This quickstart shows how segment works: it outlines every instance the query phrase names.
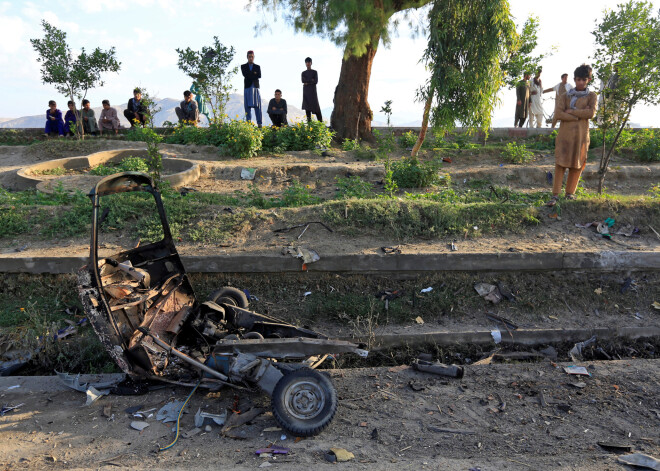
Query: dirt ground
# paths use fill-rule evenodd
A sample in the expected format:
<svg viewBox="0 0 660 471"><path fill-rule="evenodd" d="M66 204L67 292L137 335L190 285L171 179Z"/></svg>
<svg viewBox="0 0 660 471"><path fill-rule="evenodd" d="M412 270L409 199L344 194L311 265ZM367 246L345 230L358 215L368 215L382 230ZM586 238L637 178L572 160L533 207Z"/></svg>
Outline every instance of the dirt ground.
<svg viewBox="0 0 660 471"><path fill-rule="evenodd" d="M383 163L357 159L354 153L333 149L331 157L322 157L310 152L292 152L282 155L255 158L248 161L222 158L212 146L163 145L163 150L177 157L189 159L201 165L202 177L190 186L196 190L232 194L236 191L247 191L251 182L240 179L241 169L248 166L257 170L254 182L266 197L278 195L295 178L308 185L312 194L326 198L335 194L335 177L358 175L382 190ZM319 218L318 210L312 207L291 211L276 209L260 211L267 217L253 223L250 228L220 247L183 240L177 243L180 254L279 254L282 248L292 242L303 247L312 248L321 255L356 254L382 254L381 246L398 246L403 253L426 253L449 252L452 239L418 240L400 240L385 233L354 235L338 232L329 233L320 226L312 225L301 240L297 239L301 229L285 234L275 234L272 230ZM477 236L479 228L457 240L455 245L462 253L589 251L616 250L660 250L660 239L645 225L645 214L630 210L618 223L632 223L641 229L633 238L616 237L612 240L603 239L593 229L584 229L574 226L617 215L616 203L601 209L602 214L578 215L564 213L560 219L550 218L551 210L545 207L540 210L541 223L522 234L500 234L493 236ZM549 151L536 152L535 163L524 165L503 164L500 156L480 153L479 149L461 151L442 169L451 175L454 186L461 187L476 181L488 181L522 191L550 191L545 175L553 169L553 156ZM660 164L645 165L615 157L608 180L616 194L647 194L652 185L660 181ZM73 239L50 241L30 240L20 254L14 251L25 246L25 240L0 240L0 251L6 257L59 256L82 256L88 252L88 236ZM28 147L16 146L0 146L0 185L11 189L17 168L50 158ZM105 240L107 251L112 254L135 243L134 237ZM141 143L108 140L98 142L99 150L119 148L141 148ZM595 186L595 163L590 163L585 172L585 184L589 189Z"/></svg>
<svg viewBox="0 0 660 471"><path fill-rule="evenodd" d="M221 436L218 426L187 439L182 438L172 449L158 454L158 446L166 446L174 437L171 426L146 418L150 426L140 432L129 427L134 418L124 410L135 405L144 410L158 408L174 399L183 401L190 389L170 386L141 396L105 396L90 406L84 406L85 395L65 388L52 377L13 377L0 379L0 396L2 404L24 405L0 418L0 463L5 470L22 469L254 469L262 467L291 470L321 469L418 470L566 470L595 471L629 469L615 462L617 455L600 447L597 442L613 442L631 446L633 451L660 457L660 363L656 360L585 362L591 377L565 375L560 366L545 360L539 363L497 364L467 367L465 377L459 380L418 373L406 367L328 371L339 393L339 410L330 426L318 436L299 441L282 431L265 431L278 426L270 412L230 432L235 438ZM216 414L233 405L235 393L224 388L217 399L200 390L190 400L180 425L183 432L193 429L193 416L198 408ZM348 463L330 464L324 459L324 453L335 446L352 452L356 458ZM238 394L239 406L244 411L252 404L268 409L269 399L259 393ZM254 451L272 443L290 448L288 456L259 458ZM111 420L102 414L109 405Z"/></svg>

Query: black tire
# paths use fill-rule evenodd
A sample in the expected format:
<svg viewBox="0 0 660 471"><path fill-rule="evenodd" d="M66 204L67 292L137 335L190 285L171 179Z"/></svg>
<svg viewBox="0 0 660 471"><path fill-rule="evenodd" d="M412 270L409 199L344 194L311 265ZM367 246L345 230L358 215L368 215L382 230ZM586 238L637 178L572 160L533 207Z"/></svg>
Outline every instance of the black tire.
<svg viewBox="0 0 660 471"><path fill-rule="evenodd" d="M276 385L272 395L271 402L274 416L279 424L286 430L294 436L301 437L307 437L317 435L330 424L336 412L338 404L336 390L328 377L314 370L303 368L287 373Z"/></svg>
<svg viewBox="0 0 660 471"><path fill-rule="evenodd" d="M224 287L215 291L209 296L209 300L219 305L226 304L236 306L240 308L247 309L249 305L248 299L244 292L239 289L232 287Z"/></svg>

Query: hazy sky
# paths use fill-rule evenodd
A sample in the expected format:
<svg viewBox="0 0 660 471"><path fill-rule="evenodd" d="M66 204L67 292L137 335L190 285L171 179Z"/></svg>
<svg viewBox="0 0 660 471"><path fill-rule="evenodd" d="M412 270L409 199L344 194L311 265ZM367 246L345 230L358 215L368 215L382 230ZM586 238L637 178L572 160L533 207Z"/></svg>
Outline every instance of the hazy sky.
<svg viewBox="0 0 660 471"><path fill-rule="evenodd" d="M115 46L121 66L119 74L105 74L105 86L91 91L88 97L94 106L99 106L101 100L107 98L115 105L126 102L135 86L146 86L154 96L177 98L190 86L190 79L178 70L176 48L200 48L211 43L215 34L223 44L236 48L234 65L244 64L246 51L252 48L262 69L261 91L264 98L271 96L275 88L280 88L290 104L300 107L302 100L300 74L304 69L304 57L311 56L319 76L318 94L322 109L331 107L333 94L338 79L343 51L326 39L296 33L280 17L274 22L271 14L244 9L245 2L237 0L120 0L0 1L0 88L4 91L0 106L0 118L12 118L46 112L48 99L57 99L59 108L66 108L66 99L58 95L52 87L41 84L39 67L29 39L44 36L39 23L43 18L67 32L67 40L73 49ZM556 84L564 71L570 74L579 64L589 61L594 47L591 33L604 8L615 8L619 0L598 0L538 2L511 0L512 11L517 23L521 25L530 13L540 18L539 51L549 51L552 45L558 48L554 55L544 61L543 81L546 88ZM412 39L405 27L400 29L389 48L379 47L372 69L369 101L378 121L386 120L379 111L385 100L393 100L393 122L401 124L421 119L421 105L414 100L416 89L423 83L426 73L419 61L425 46L424 38ZM501 93L503 103L495 112L493 125L506 127L513 123L515 93L507 89ZM660 111L656 108L636 108L630 121L649 126L660 126ZM271 22L271 30L255 35L254 25L265 18ZM551 113L554 101L546 93L545 112ZM240 72L233 82L236 89L242 91ZM654 0L654 7L660 7L660 0Z"/></svg>

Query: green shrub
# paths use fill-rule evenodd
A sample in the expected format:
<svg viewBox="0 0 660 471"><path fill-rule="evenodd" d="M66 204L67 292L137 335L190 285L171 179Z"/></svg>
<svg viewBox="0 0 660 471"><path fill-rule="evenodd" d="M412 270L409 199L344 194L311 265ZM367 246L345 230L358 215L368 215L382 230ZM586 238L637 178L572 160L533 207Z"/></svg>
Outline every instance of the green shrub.
<svg viewBox="0 0 660 471"><path fill-rule="evenodd" d="M555 143L558 132L556 128L548 135L538 135L534 140L528 147L532 149L541 150L551 150L555 148Z"/></svg>
<svg viewBox="0 0 660 471"><path fill-rule="evenodd" d="M458 146L458 148L463 149L472 149L478 147L477 143L472 142L472 136L467 133L463 133L455 136L455 142Z"/></svg>
<svg viewBox="0 0 660 471"><path fill-rule="evenodd" d="M11 237L28 232L30 226L28 222L28 214L26 210L13 207L6 207L4 208L0 208L0 238L5 237Z"/></svg>
<svg viewBox="0 0 660 471"><path fill-rule="evenodd" d="M399 161L392 163L391 167L392 171L392 179L396 184L398 188L420 188L429 186L440 183L441 179L438 173L440 166L438 162L420 162L417 158L411 157L405 157Z"/></svg>
<svg viewBox="0 0 660 471"><path fill-rule="evenodd" d="M111 175L117 173L129 171L148 173L150 169L147 163L144 159L137 157L130 156L126 158L124 158L117 166L101 164L91 169L89 173L93 175L104 176Z"/></svg>
<svg viewBox="0 0 660 471"><path fill-rule="evenodd" d="M326 148L330 146L332 140L333 132L328 129L323 122L315 121L310 122L299 122L291 125L278 128L272 128L269 130L264 130L264 141L265 149L270 150L278 149L279 150L294 151L313 150L316 148Z"/></svg>
<svg viewBox="0 0 660 471"><path fill-rule="evenodd" d="M337 197L342 199L355 198L368 198L373 197L373 186L372 184L361 179L360 177L354 175L349 177L336 177L337 187Z"/></svg>
<svg viewBox="0 0 660 471"><path fill-rule="evenodd" d="M125 140L130 141L147 142L151 142L156 140L160 141L162 138L150 127L134 126L128 130L124 137Z"/></svg>
<svg viewBox="0 0 660 471"><path fill-rule="evenodd" d="M287 207L296 207L317 204L322 200L319 197L312 195L309 190L309 186L305 186L297 180L294 180L283 192L281 199L281 205Z"/></svg>
<svg viewBox="0 0 660 471"><path fill-rule="evenodd" d="M342 144L342 150L347 151L352 151L360 149L360 143L358 139L345 139Z"/></svg>
<svg viewBox="0 0 660 471"><path fill-rule="evenodd" d="M164 142L172 144L185 144L208 145L219 145L217 144L211 144L210 139L211 141L212 128L206 128L194 126L188 124L180 123L174 127L170 134L164 137Z"/></svg>
<svg viewBox="0 0 660 471"><path fill-rule="evenodd" d="M40 171L35 171L34 173L38 175L47 175L60 176L65 175L66 171L63 167L55 167L57 168L48 169Z"/></svg>
<svg viewBox="0 0 660 471"><path fill-rule="evenodd" d="M218 137L221 142L220 146L225 154L244 159L255 157L262 148L262 134L260 129L253 123L241 120L232 120L216 128Z"/></svg>
<svg viewBox="0 0 660 471"><path fill-rule="evenodd" d="M519 164L527 163L532 161L534 154L526 148L525 143L518 144L514 142L506 143L505 149L502 151L501 156L510 163Z"/></svg>
<svg viewBox="0 0 660 471"><path fill-rule="evenodd" d="M89 174L99 176L103 176L112 175L118 172L117 168L113 166L107 166L104 164L99 164L99 165L93 168L89 171Z"/></svg>
<svg viewBox="0 0 660 471"><path fill-rule="evenodd" d="M405 149L413 147L416 144L418 137L416 133L412 131L407 131L398 137L398 143L400 147Z"/></svg>
<svg viewBox="0 0 660 471"><path fill-rule="evenodd" d="M636 155L639 160L645 162L655 162L660 161L660 135L653 135L652 137L648 138L639 145L636 150Z"/></svg>

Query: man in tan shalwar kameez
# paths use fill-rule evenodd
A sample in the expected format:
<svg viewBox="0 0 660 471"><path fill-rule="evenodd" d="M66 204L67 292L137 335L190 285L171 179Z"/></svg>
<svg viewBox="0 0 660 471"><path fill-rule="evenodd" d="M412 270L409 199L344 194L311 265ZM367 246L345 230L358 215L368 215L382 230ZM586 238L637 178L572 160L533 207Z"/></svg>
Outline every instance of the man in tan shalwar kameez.
<svg viewBox="0 0 660 471"><path fill-rule="evenodd" d="M567 168L568 174L565 192L567 199L573 199L582 171L585 169L590 140L589 131L589 120L595 116L597 107L597 97L596 93L588 89L587 85L592 78L592 68L584 63L574 71L576 87L563 95L557 97L556 102L554 117L561 122L555 144L555 157L556 163L553 188L553 198L546 204L553 207L558 200L563 183L563 178Z"/></svg>
<svg viewBox="0 0 660 471"><path fill-rule="evenodd" d="M517 102L516 107L514 123L514 127L522 127L527 119L528 115L530 94L529 85L530 73L526 72L523 79L517 84L516 89Z"/></svg>

